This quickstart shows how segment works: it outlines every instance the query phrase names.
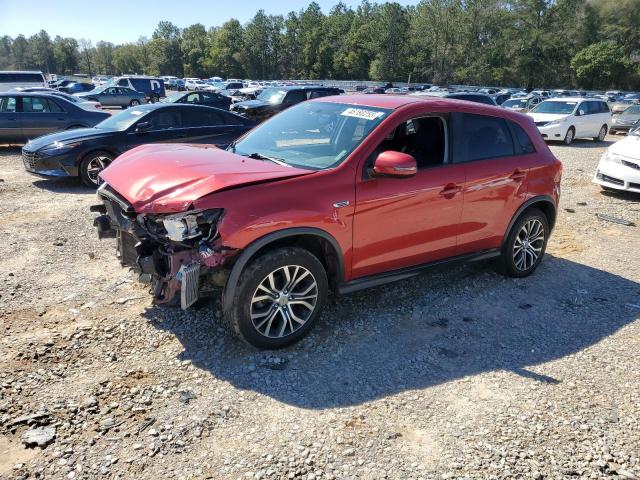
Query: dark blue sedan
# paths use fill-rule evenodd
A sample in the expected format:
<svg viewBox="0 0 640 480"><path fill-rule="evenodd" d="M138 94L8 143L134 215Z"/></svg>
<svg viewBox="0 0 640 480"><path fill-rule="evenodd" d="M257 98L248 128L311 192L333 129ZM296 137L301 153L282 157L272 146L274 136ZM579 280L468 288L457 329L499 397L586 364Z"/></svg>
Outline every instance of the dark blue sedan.
<svg viewBox="0 0 640 480"><path fill-rule="evenodd" d="M139 145L153 143L194 143L213 144L224 148L255 125L252 121L228 111L205 106L194 105L157 103L132 107L105 120L94 127L47 135L31 141L23 147L22 156L25 169L32 174L45 177L80 177L87 186L97 187L100 182L98 174L120 154Z"/></svg>
<svg viewBox="0 0 640 480"><path fill-rule="evenodd" d="M57 95L32 92L9 92L0 94L0 143L23 143L30 139L57 131L85 127L91 127L108 118L110 114L91 108L84 108Z"/></svg>

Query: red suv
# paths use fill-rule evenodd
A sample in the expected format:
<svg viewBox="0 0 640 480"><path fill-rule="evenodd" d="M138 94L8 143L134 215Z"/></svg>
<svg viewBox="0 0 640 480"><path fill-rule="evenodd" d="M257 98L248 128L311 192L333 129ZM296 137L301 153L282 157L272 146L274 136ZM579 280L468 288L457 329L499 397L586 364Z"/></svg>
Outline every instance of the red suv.
<svg viewBox="0 0 640 480"><path fill-rule="evenodd" d="M117 238L117 253L123 265L133 267L150 286L156 303L167 303L179 297L182 309L222 288L223 317L245 341L259 348L279 348L303 338L316 320L330 290L343 294L416 275L426 267L446 262L494 258L500 271L515 278L530 275L540 263L555 220L560 190L561 167L528 117L492 106L455 100L383 95L350 95L307 101L287 110L250 131L225 150L203 145L144 145L122 155L100 175L105 182L97 192L103 203L92 207L99 236Z"/></svg>

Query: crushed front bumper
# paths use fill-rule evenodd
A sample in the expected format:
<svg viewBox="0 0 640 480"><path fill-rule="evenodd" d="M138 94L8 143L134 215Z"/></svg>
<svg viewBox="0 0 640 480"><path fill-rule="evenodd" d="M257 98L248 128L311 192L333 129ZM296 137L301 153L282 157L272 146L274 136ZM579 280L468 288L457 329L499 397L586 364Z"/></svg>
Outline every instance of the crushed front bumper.
<svg viewBox="0 0 640 480"><path fill-rule="evenodd" d="M91 206L91 211L98 214L93 221L99 238L116 238L116 254L122 266L132 268L139 276L140 281L148 284L156 304L170 303L179 295L181 307L186 309L202 297L209 296L219 287L224 286L231 265L237 251L223 247L213 233L206 238L194 238L183 241L174 241L158 232L150 229L144 215L136 213L131 205L121 196L105 183L97 191L102 204Z"/></svg>

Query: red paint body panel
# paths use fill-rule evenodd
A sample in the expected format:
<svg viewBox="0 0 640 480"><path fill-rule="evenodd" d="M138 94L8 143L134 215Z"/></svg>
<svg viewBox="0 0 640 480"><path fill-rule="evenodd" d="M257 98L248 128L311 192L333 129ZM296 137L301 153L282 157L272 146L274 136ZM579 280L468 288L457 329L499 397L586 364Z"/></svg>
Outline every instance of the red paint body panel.
<svg viewBox="0 0 640 480"><path fill-rule="evenodd" d="M280 166L267 161L253 160L211 147L177 145L143 146L124 154L101 174L104 180L131 203L139 213L165 213L196 209L222 208L226 211L218 226L219 244L238 251L269 233L293 227L313 227L325 231L338 241L344 261L343 279L347 281L373 274L432 261L465 253L499 247L508 225L519 207L529 198L540 195L550 196L557 207L561 166L553 156L532 122L527 116L495 107L455 100L387 95L349 95L311 100L395 109L337 168L317 172ZM419 171L415 176L404 178L368 178L364 173L365 162L384 138L403 121L416 116L441 112L462 112L497 116L517 122L531 137L537 152L529 155L439 166ZM347 206L335 207L336 202L348 202Z"/></svg>
<svg viewBox="0 0 640 480"><path fill-rule="evenodd" d="M189 209L194 200L215 191L243 184L309 174L310 170L304 170L283 166L267 161L251 159L234 154L210 145L152 144L138 147L123 154L99 175L111 186L117 186L117 191L140 213L167 213L180 212Z"/></svg>

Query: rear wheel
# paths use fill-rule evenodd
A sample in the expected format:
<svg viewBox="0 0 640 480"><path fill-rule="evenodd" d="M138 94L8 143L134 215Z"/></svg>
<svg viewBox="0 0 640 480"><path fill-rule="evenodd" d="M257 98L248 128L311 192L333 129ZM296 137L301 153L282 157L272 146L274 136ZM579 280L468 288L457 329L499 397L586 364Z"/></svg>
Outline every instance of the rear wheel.
<svg viewBox="0 0 640 480"><path fill-rule="evenodd" d="M156 95L154 94L150 96L149 102L152 103L157 103L159 101L159 97Z"/></svg>
<svg viewBox="0 0 640 480"><path fill-rule="evenodd" d="M607 132L607 126L605 125L603 125L600 130L598 136L593 138L594 141L599 142L603 142L606 136Z"/></svg>
<svg viewBox="0 0 640 480"><path fill-rule="evenodd" d="M574 127L570 127L567 132L564 139L564 144L566 145L570 145L573 141L575 138L575 131Z"/></svg>
<svg viewBox="0 0 640 480"><path fill-rule="evenodd" d="M99 173L107 167L112 162L114 157L109 153L102 151L89 153L83 160L80 166L80 176L83 183L88 186L94 188L99 186L103 181L99 178Z"/></svg>
<svg viewBox="0 0 640 480"><path fill-rule="evenodd" d="M525 277L533 273L540 263L545 253L550 230L547 218L541 211L535 208L530 208L523 213L513 226L502 249L502 254L497 263L497 268L500 273L512 277Z"/></svg>
<svg viewBox="0 0 640 480"><path fill-rule="evenodd" d="M321 262L307 250L295 247L288 247L270 251L259 257L249 264L242 273L233 296L232 304L225 307L225 319L242 340L257 348L266 349L278 349L289 345L299 340L307 334L315 322L324 304L328 289L327 275Z"/></svg>
<svg viewBox="0 0 640 480"><path fill-rule="evenodd" d="M132 99L130 102L130 107L132 107L140 105L140 101L136 99Z"/></svg>

